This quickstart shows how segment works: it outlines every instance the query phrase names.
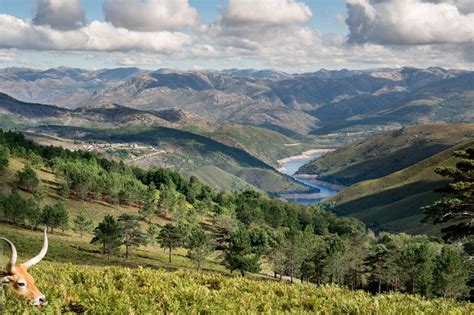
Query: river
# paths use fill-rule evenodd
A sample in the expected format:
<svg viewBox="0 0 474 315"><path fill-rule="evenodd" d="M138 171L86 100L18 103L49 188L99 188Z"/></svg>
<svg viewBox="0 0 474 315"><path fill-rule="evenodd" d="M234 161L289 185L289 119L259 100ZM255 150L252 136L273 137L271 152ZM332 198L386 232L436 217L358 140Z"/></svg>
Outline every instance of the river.
<svg viewBox="0 0 474 315"><path fill-rule="evenodd" d="M309 187L317 188L321 191L318 193L306 193L284 194L279 195L284 199L305 204L315 204L337 193L342 187L323 182L316 179L315 176L301 174L296 176L295 174L301 166L319 157L330 150L326 149L316 149L312 150L306 151L299 155L286 158L278 161L280 165L279 171L284 174L291 176L298 181Z"/></svg>

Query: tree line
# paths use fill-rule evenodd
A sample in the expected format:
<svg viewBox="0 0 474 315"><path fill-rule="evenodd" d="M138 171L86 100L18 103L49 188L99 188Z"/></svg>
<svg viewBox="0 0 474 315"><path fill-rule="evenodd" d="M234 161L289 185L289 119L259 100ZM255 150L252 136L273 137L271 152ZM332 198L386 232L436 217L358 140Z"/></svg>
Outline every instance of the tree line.
<svg viewBox="0 0 474 315"><path fill-rule="evenodd" d="M116 218L108 214L96 227L84 212L73 218L73 229L81 234L93 233L91 243L99 245L103 254L114 255L124 246L125 257L129 256L132 248L156 243L167 250L170 263L175 248L185 248L200 270L208 254L214 251L220 252L223 264L232 272L260 272L262 262L270 264L276 276L318 284L333 283L373 292L398 291L434 296L461 298L468 296L472 279L471 255L468 247L472 239L472 187L473 151L456 152L461 161L455 168L439 169L440 174L452 177L455 181L441 190L448 197L424 209L428 220L437 223L456 221L457 227L443 229L446 242L432 237L370 232L357 218L336 217L324 204L309 206L284 201L249 189L242 191L217 191L194 177L187 179L175 171L159 168L144 170L101 158L88 152L73 152L59 148L39 146L15 133L0 132L0 167L7 165L10 154L36 160L17 173L17 187L32 192L32 197L23 198L15 188L10 195L3 195L1 205L6 219L14 224L47 225L51 228L68 228L69 223L57 223L64 206L60 203L39 207L38 181L34 167L49 166L61 181L57 191L65 197L83 199L102 200L116 204L130 204L139 208L138 214L124 214ZM159 227L151 222L159 216L172 222Z"/></svg>

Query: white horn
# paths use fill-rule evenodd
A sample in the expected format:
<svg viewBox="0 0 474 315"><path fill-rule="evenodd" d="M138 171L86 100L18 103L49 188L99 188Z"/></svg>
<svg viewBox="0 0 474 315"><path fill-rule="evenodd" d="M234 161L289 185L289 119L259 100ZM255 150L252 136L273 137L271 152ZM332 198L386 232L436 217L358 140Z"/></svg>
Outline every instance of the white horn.
<svg viewBox="0 0 474 315"><path fill-rule="evenodd" d="M41 261L45 256L47 252L48 248L48 241L47 232L47 228L45 228L44 231L44 241L43 246L39 254L36 256L27 261L23 264L27 269L35 265Z"/></svg>
<svg viewBox="0 0 474 315"><path fill-rule="evenodd" d="M7 271L11 273L14 272L17 258L17 252L16 248L12 242L6 238L0 237L0 238L8 243L11 249L11 256L10 260L7 265Z"/></svg>

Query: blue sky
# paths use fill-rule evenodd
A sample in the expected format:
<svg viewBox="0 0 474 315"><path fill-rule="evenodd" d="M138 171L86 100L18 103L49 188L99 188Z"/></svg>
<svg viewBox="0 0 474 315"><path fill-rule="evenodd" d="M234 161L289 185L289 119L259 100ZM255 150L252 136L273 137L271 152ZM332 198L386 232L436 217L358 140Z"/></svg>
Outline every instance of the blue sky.
<svg viewBox="0 0 474 315"><path fill-rule="evenodd" d="M150 69L164 67L187 69L258 68L270 68L293 72L302 72L320 69L396 67L404 65L421 67L440 66L451 68L472 68L472 56L474 37L474 1L446 0L444 4L437 0L387 0L383 2L371 0L138 0L0 0L0 54L0 67L19 66L42 68L65 66L95 69L104 67L133 66Z"/></svg>
<svg viewBox="0 0 474 315"><path fill-rule="evenodd" d="M311 0L304 2L312 9L313 17L308 23L309 26L317 28L324 32L344 34L348 32L345 24L337 23L336 16L343 16L346 11L345 0ZM0 0L0 12L10 14L25 19L32 19L35 13L34 9L37 4L37 0ZM219 8L227 6L228 0L189 0L190 5L197 9L201 17L204 21L209 23L215 20L219 15ZM81 5L86 12L86 19L90 21L95 20L104 21L104 16L102 8L104 2L99 0L80 0Z"/></svg>

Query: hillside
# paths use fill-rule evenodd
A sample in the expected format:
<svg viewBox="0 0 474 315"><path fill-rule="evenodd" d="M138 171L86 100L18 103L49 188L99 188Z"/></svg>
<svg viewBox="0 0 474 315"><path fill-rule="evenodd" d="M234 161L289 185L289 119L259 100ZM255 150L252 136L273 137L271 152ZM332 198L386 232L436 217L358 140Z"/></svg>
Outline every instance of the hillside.
<svg viewBox="0 0 474 315"><path fill-rule="evenodd" d="M474 118L472 110L473 94L473 72L460 70L450 70L434 67L423 69L405 67L396 69L350 70L329 71L322 69L315 72L299 74L289 74L273 70L231 69L219 71L204 70L200 71L186 71L167 69L148 71L131 68L90 71L70 68L60 68L43 71L20 68L0 69L0 91L26 102L38 102L46 104L56 104L68 108L75 108L88 105L117 103L138 109L154 110L169 109L179 109L204 117L214 123L231 123L246 124L274 130L289 136L365 131L425 123L472 123Z"/></svg>
<svg viewBox="0 0 474 315"><path fill-rule="evenodd" d="M111 306L132 312L146 312L158 309L172 312L201 311L218 312L231 307L242 311L241 301L249 311L289 311L300 312L364 310L385 312L388 308L402 311L423 310L430 313L435 304L437 312L471 308L470 304L439 299L427 299L393 292L397 291L423 294L428 297L447 296L462 300L467 294L468 265L463 265L464 253L453 246L422 235L415 236L387 234L378 239L372 237L359 220L347 217L340 218L318 206L309 206L288 202L254 191L217 191L196 179L187 179L178 173L165 169L144 170L106 159L84 151L68 151L60 148L40 146L14 132L0 132L1 153L0 218L1 234L15 243L22 258L32 256L41 245L40 229L45 225L49 227L50 246L45 260L32 270L38 285L48 297L49 305L38 311L109 313ZM377 280L375 271L369 274L356 272L363 265L376 266L370 261L375 249L391 244L383 271L394 275L397 285L391 279ZM427 274L421 283L406 269L413 266L413 261L404 258L418 248L427 252L427 263L415 265ZM447 269L431 269L445 259L446 251L458 262L456 272L446 283ZM10 296L5 306L12 312L21 312L30 306ZM78 214L91 219L89 230L82 230ZM438 289L426 292L422 286L426 283ZM299 282L299 278L308 283L288 285L286 281ZM130 233L140 238L128 244ZM306 268L317 260L319 268ZM52 279L54 272L60 271L61 277ZM10 253L2 250L2 261ZM459 289L455 292L449 291L453 284ZM190 269L202 270L198 274Z"/></svg>
<svg viewBox="0 0 474 315"><path fill-rule="evenodd" d="M363 221L367 226L377 230L381 229L393 232L405 232L413 234L425 233L438 234L441 227L421 223L420 221L424 216L420 208L427 205L440 198L440 194L432 191L446 184L446 179L434 173L435 167L455 164L456 160L453 156L454 151L474 147L474 142L471 138L431 156L415 164L380 178L359 182L347 188L326 201L334 204L334 211L341 215L353 216Z"/></svg>
<svg viewBox="0 0 474 315"><path fill-rule="evenodd" d="M466 138L474 136L474 125L421 125L382 133L329 153L318 159L303 166L297 173L304 174L316 174L319 179L333 183L345 185L351 185L366 180L379 178L401 170L444 150Z"/></svg>
<svg viewBox="0 0 474 315"><path fill-rule="evenodd" d="M112 157L128 160L130 163L144 167L159 166L170 166L187 174L194 175L220 188L237 189L252 187L268 192L275 193L306 190L307 188L293 180L278 173L273 168L277 160L288 155L296 154L305 149L305 144L298 147L285 147L285 144L296 143L294 140L275 132L260 128L240 125L220 125L206 121L194 114L172 109L164 110L139 110L115 104L107 104L91 105L72 110L49 105L25 103L14 99L4 94L0 94L0 112L4 115L0 122L0 127L28 130L58 136L66 140L55 143L68 146L67 139L79 141L84 144L75 148L86 148L88 142L95 141L112 143L106 148L99 148ZM157 150L127 150L123 147L118 148L114 143L127 143L131 146L138 144L152 146ZM259 145L263 142L251 142L252 137L265 142L266 146ZM53 139L43 137L41 141L46 144ZM205 174L200 169L205 168L215 170ZM96 146L88 149L100 149ZM249 174L259 174L250 177Z"/></svg>

